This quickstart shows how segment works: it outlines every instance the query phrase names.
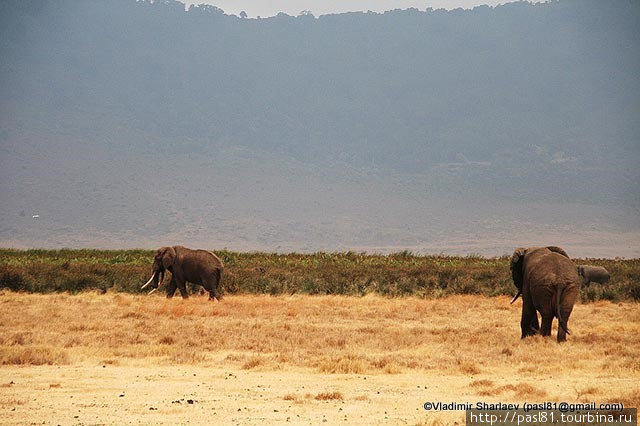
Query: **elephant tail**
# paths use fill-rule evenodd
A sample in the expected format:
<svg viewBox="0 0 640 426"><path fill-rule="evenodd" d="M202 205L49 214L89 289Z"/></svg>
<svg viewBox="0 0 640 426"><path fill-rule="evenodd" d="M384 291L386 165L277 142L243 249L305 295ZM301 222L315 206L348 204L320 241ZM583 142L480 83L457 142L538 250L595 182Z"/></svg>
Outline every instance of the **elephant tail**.
<svg viewBox="0 0 640 426"><path fill-rule="evenodd" d="M220 293L221 295L222 289L222 270L221 268L217 268L216 270L217 282L218 290Z"/></svg>
<svg viewBox="0 0 640 426"><path fill-rule="evenodd" d="M561 284L563 285L558 285L556 293L556 313L560 327L569 335L570 333L568 329L566 320L563 319L561 315L561 303L563 294L566 288L566 284Z"/></svg>

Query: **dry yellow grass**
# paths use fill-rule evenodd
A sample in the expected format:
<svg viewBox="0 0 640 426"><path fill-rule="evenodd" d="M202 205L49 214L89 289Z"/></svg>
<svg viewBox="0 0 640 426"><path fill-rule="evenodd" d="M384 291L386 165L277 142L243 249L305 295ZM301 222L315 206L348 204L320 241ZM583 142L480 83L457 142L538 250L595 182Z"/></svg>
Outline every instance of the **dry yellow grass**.
<svg viewBox="0 0 640 426"><path fill-rule="evenodd" d="M572 371L603 370L610 374L640 372L640 338L640 310L637 304L602 302L577 306L571 320L572 335L567 345L557 345L553 339L531 338L523 341L519 339L519 305L510 306L504 297L455 296L436 300L401 298L322 296L229 296L221 303L211 303L200 297L184 300L119 294L39 295L4 292L2 296L0 348L0 364L32 364L120 363L129 365L215 363L224 363L245 368L278 369L286 366L305 367L324 373L396 373L424 370L473 376L509 365L514 373L549 374L568 368L569 359Z"/></svg>
<svg viewBox="0 0 640 426"><path fill-rule="evenodd" d="M509 305L507 297L455 296L443 299L324 296L227 296L222 303L211 303L199 296L186 300L118 294L40 295L5 292L0 295L0 397L0 408L17 407L36 421L46 418L43 410L56 408L56 393L69 392L89 373L96 380L93 398L100 398L102 387L122 388L124 380L164 380L178 373L178 383L192 374L206 375L217 384L215 408L232 416L241 408L227 398L243 399L249 405L260 395L271 395L279 413L301 410L298 414L330 409L325 403L337 404L335 421L342 421L347 406L369 409L378 404L406 408L404 413L381 415L380 423L403 420L433 424L461 421L461 413L426 413L419 408L425 400L460 401L604 401L620 399L638 405L637 383L640 378L640 310L638 304L601 302L576 306L570 322L572 333L567 344L558 345L553 338L519 339L519 304ZM43 379L36 386L11 386L14 377L25 379L34 369ZM249 384L258 377L282 383L274 388L248 392ZM147 411L160 415L150 408L132 414L131 421L156 422ZM180 414L186 405L167 401L171 409L164 415ZM233 387L234 380L246 380L247 387ZM30 394L36 407L24 408ZM314 417L304 416L289 421L313 421ZM0 421L12 422L22 417L0 417ZM159 390L146 390L149 396L166 388L161 384ZM256 414L248 410L246 420ZM297 386L303 380L307 387Z"/></svg>
<svg viewBox="0 0 640 426"><path fill-rule="evenodd" d="M330 400L340 400L344 399L342 393L337 391L332 391L334 392L322 392L317 394L314 398L316 400L323 400L321 401Z"/></svg>

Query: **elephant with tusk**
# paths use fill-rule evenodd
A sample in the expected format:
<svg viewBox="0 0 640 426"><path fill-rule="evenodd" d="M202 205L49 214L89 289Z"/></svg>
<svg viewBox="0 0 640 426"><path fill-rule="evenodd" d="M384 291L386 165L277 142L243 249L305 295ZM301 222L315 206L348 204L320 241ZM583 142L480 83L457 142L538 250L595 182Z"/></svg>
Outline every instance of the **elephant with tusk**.
<svg viewBox="0 0 640 426"><path fill-rule="evenodd" d="M551 333L552 320L557 317L559 324L557 338L558 342L566 341L566 335L570 334L568 328L568 321L578 294L580 279L577 268L564 250L554 246L535 248L517 248L511 257L510 268L515 286L518 290L516 296L512 299L511 304L521 295L523 300L521 320L522 338L539 333L548 337ZM542 320L541 328L538 322L537 312L541 313Z"/></svg>
<svg viewBox="0 0 640 426"><path fill-rule="evenodd" d="M190 282L204 287L209 293L209 300L221 300L221 283L224 266L222 261L214 253L204 250L194 250L180 246L172 247L162 247L156 251L152 268L152 276L141 288L153 287L149 294L154 293L163 282L165 271L169 270L172 275L171 280L167 288L167 297L172 298L177 288L184 299L188 298L186 287L186 282Z"/></svg>
<svg viewBox="0 0 640 426"><path fill-rule="evenodd" d="M606 268L598 266L580 265L578 268L578 272L581 278L584 285L588 285L592 282L596 282L601 284L605 284L609 283L610 279L610 274Z"/></svg>

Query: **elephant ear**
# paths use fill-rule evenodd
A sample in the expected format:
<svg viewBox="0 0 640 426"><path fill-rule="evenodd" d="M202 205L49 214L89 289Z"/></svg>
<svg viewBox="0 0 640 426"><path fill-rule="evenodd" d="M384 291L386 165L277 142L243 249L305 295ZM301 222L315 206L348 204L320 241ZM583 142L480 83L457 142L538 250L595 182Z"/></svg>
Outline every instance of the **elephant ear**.
<svg viewBox="0 0 640 426"><path fill-rule="evenodd" d="M548 249L551 251L562 255L569 259L570 259L569 255L561 248L556 246L547 246L547 250Z"/></svg>
<svg viewBox="0 0 640 426"><path fill-rule="evenodd" d="M163 255L162 256L162 263L164 268L166 269L173 265L176 255L175 249L172 247L167 247L164 251Z"/></svg>
<svg viewBox="0 0 640 426"><path fill-rule="evenodd" d="M526 249L521 247L515 250L511 257L510 264L510 268L514 284L518 289L522 289L523 281L523 259Z"/></svg>
<svg viewBox="0 0 640 426"><path fill-rule="evenodd" d="M526 249L521 247L517 249L516 248L511 257L510 264L510 269L512 270L521 262L526 250Z"/></svg>

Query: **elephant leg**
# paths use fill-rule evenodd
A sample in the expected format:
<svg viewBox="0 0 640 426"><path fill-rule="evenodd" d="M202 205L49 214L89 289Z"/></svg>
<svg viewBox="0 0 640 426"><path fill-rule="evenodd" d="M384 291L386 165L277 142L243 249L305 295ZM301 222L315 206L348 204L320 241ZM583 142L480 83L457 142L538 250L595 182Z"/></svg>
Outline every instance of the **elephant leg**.
<svg viewBox="0 0 640 426"><path fill-rule="evenodd" d="M210 282L210 286L208 287L209 293L209 300L216 301L222 300L222 296L218 285L218 279L214 279Z"/></svg>
<svg viewBox="0 0 640 426"><path fill-rule="evenodd" d="M558 327L557 337L557 341L558 343L565 342L566 340L566 334L565 330L561 327Z"/></svg>
<svg viewBox="0 0 640 426"><path fill-rule="evenodd" d="M180 292L183 299L187 299L188 297L188 293L186 289L186 282L184 281L180 281L182 282L178 282L178 288Z"/></svg>
<svg viewBox="0 0 640 426"><path fill-rule="evenodd" d="M542 336L550 336L551 334L552 322L554 317L553 315L549 316L548 314L542 316L542 321L541 332Z"/></svg>
<svg viewBox="0 0 640 426"><path fill-rule="evenodd" d="M539 325L537 312L536 312L534 308L533 313L529 326L529 327L532 332L532 334L537 334L539 333L540 325Z"/></svg>
<svg viewBox="0 0 640 426"><path fill-rule="evenodd" d="M523 300L522 310L521 325L521 329L522 333L521 338L537 334L539 329L539 325L538 320L537 313L534 307L530 302L528 303Z"/></svg>
<svg viewBox="0 0 640 426"><path fill-rule="evenodd" d="M216 274L208 275L202 279L203 286L209 293L209 300L214 301L219 301L223 299L220 289L221 275L218 271Z"/></svg>
<svg viewBox="0 0 640 426"><path fill-rule="evenodd" d="M214 301L219 301L220 298L218 293L215 288L216 287L210 287L209 292L209 300Z"/></svg>
<svg viewBox="0 0 640 426"><path fill-rule="evenodd" d="M186 280L182 272L174 268L172 272L173 276L172 279L175 279L176 284L183 298L184 299L188 298L188 294L186 288Z"/></svg>
<svg viewBox="0 0 640 426"><path fill-rule="evenodd" d="M207 281L203 286L205 289L209 294L209 300L214 301L219 301L221 298L220 294L217 288L215 281Z"/></svg>
<svg viewBox="0 0 640 426"><path fill-rule="evenodd" d="M563 298L560 304L560 314L566 327L568 328L568 323L573 307L578 295L578 287L574 286L566 289L563 295ZM562 327L558 327L557 342L566 342L566 332Z"/></svg>
<svg viewBox="0 0 640 426"><path fill-rule="evenodd" d="M174 295L177 287L177 283L175 279L176 278L172 276L172 278L170 282L167 287L167 298L172 298Z"/></svg>

